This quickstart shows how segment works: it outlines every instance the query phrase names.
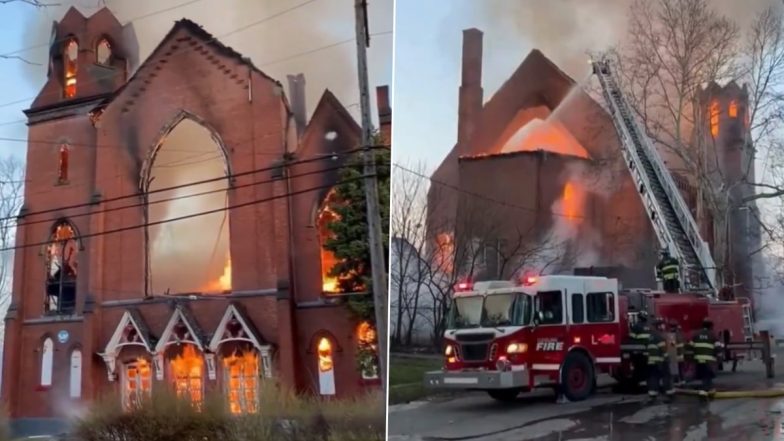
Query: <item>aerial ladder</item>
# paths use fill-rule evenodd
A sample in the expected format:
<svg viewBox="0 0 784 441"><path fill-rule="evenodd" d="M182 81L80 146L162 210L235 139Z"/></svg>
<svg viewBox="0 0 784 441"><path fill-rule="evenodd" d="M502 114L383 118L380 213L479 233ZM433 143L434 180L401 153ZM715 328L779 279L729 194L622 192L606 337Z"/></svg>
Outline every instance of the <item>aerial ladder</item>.
<svg viewBox="0 0 784 441"><path fill-rule="evenodd" d="M635 117L619 85L610 56L604 54L591 61L594 73L598 78L611 116L619 137L622 153L626 164L636 185L660 245L660 249L665 249L680 262L680 283L684 290L694 292L704 292L713 298L717 297L717 287L715 265L707 243L702 240L696 223L672 177L656 149Z"/></svg>

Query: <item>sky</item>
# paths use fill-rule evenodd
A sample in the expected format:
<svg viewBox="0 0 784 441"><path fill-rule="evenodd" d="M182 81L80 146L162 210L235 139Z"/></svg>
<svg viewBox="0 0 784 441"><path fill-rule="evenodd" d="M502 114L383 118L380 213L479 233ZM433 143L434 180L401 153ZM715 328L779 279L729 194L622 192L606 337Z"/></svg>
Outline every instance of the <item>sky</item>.
<svg viewBox="0 0 784 441"><path fill-rule="evenodd" d="M105 5L116 15L122 24L132 22L139 41L141 61L147 56L178 19L188 18L201 25L221 41L251 59L255 65L287 86L286 74L305 73L308 114L312 113L324 89L329 88L358 120L359 116L357 73L355 55L353 2L345 0L60 0L51 2L62 6L38 8L21 1L0 4L0 55L27 49L14 54L36 65L17 59L0 59L0 138L26 139L27 132L22 111L27 108L46 80L47 47L53 21L60 20L69 6L74 5L84 14L89 16ZM372 36L368 55L372 105L375 113L375 86L392 84L392 44L393 0L369 1L369 25ZM12 155L25 159L26 142L0 140L0 156ZM303 6L242 30L237 30L262 19L299 5Z"/></svg>
<svg viewBox="0 0 784 441"><path fill-rule="evenodd" d="M626 31L626 13L632 0L528 0L520 1L498 0L396 0L395 43L394 104L397 109L407 109L394 113L393 136L394 141L393 154L395 162L412 165L423 162L432 171L453 147L457 133L457 112L463 29L474 27L484 32L483 75L484 100L488 99L514 71L532 49L537 48L578 81L590 74L586 52L602 50L618 43ZM717 8L743 25L747 24L754 12L776 0L710 0Z"/></svg>

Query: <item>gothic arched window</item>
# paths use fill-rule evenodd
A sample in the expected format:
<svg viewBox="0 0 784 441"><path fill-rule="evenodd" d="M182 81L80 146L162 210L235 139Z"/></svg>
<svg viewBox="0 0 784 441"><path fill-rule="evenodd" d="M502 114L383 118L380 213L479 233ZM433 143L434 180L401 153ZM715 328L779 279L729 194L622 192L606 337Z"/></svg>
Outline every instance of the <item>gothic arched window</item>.
<svg viewBox="0 0 784 441"><path fill-rule="evenodd" d="M79 49L77 41L74 38L67 41L65 46L63 55L64 65L64 94L65 98L73 98L76 94L76 77L78 66L78 55Z"/></svg>
<svg viewBox="0 0 784 441"><path fill-rule="evenodd" d="M96 49L96 63L103 65L109 65L111 61L111 57L112 53L111 50L111 45L107 39L103 38L98 43Z"/></svg>
<svg viewBox="0 0 784 441"><path fill-rule="evenodd" d="M338 277L331 275L333 269L338 262L338 260L334 253L326 248L325 243L334 235L328 226L339 218L338 214L333 210L331 206L337 198L336 190L332 189L327 195L317 216L317 226L319 238L321 262L322 286L323 292L328 293L337 293L341 291Z"/></svg>
<svg viewBox="0 0 784 441"><path fill-rule="evenodd" d="M60 221L52 231L49 244L46 248L46 298L45 307L47 313L62 314L70 314L75 310L78 244L74 228L66 221Z"/></svg>
<svg viewBox="0 0 784 441"><path fill-rule="evenodd" d="M58 183L62 184L68 182L68 164L70 149L68 145L62 144L59 149L58 156Z"/></svg>

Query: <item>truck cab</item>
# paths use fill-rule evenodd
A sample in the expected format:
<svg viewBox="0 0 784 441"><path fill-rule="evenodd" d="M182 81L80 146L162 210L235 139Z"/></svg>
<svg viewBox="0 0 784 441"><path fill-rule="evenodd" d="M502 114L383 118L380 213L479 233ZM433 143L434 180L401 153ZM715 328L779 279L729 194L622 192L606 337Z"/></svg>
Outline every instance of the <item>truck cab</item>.
<svg viewBox="0 0 784 441"><path fill-rule="evenodd" d="M552 387L572 401L585 399L594 391L596 374L607 371L621 362L620 347L622 333L617 280L601 277L553 275L525 278L519 283L496 281L459 284L455 292L444 335L444 366L442 370L426 373L425 386L438 388L486 390L494 399L512 400L521 392L538 387Z"/></svg>

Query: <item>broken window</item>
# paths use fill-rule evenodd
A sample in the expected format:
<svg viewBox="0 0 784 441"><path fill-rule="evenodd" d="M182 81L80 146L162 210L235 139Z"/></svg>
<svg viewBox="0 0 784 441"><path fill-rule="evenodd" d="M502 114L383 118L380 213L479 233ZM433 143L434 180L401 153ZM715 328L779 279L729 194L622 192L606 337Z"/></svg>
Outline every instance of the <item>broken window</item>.
<svg viewBox="0 0 784 441"><path fill-rule="evenodd" d="M171 369L175 391L178 397L190 400L191 403L198 407L201 407L203 392L203 375L204 367L203 358L194 345L190 344L184 344L180 353L171 360Z"/></svg>
<svg viewBox="0 0 784 441"><path fill-rule="evenodd" d="M73 98L76 94L76 84L77 82L76 77L78 65L78 52L79 50L77 41L74 39L70 39L65 46L63 57L64 61L64 94L65 98Z"/></svg>
<svg viewBox="0 0 784 441"><path fill-rule="evenodd" d="M75 308L76 293L77 263L78 245L75 230L68 222L60 222L54 229L46 253L47 258L46 267L47 272L46 285L46 296L45 309L46 313L63 314L71 314Z"/></svg>
<svg viewBox="0 0 784 441"><path fill-rule="evenodd" d="M224 386L228 401L230 411L234 414L238 414L255 413L258 408L258 393L259 359L256 351L251 348L236 351L231 355L223 358Z"/></svg>
<svg viewBox="0 0 784 441"><path fill-rule="evenodd" d="M363 321L358 326L357 330L358 352L357 356L360 370L363 379L368 380L378 379L378 362L376 330L371 323L367 321Z"/></svg>
<svg viewBox="0 0 784 441"><path fill-rule="evenodd" d="M718 101L715 100L711 102L709 113L710 119L710 130L711 134L715 139L719 133L719 129L720 109Z"/></svg>
<svg viewBox="0 0 784 441"><path fill-rule="evenodd" d="M733 118L737 118L738 114L738 108L737 101L735 100L731 100L729 104L728 111L728 113L729 117Z"/></svg>
<svg viewBox="0 0 784 441"><path fill-rule="evenodd" d="M152 380L152 369L149 361L143 358L139 358L131 362L125 363L122 373L122 400L123 408L127 410L135 407L141 404L144 399L150 396Z"/></svg>
<svg viewBox="0 0 784 441"><path fill-rule="evenodd" d="M59 149L58 162L58 182L61 184L67 183L68 179L68 170L69 148L67 144L62 144Z"/></svg>
<svg viewBox="0 0 784 441"><path fill-rule="evenodd" d="M111 60L111 46L107 39L103 38L99 42L96 48L96 60L98 64L105 65L109 65Z"/></svg>
<svg viewBox="0 0 784 441"><path fill-rule="evenodd" d="M337 293L341 292L339 278L331 275L333 268L338 264L338 260L334 253L325 247L326 241L335 236L334 233L329 229L329 225L339 219L338 214L331 208L337 199L337 194L334 188L327 195L322 207L317 216L317 226L320 242L321 251L322 287L324 293Z"/></svg>

